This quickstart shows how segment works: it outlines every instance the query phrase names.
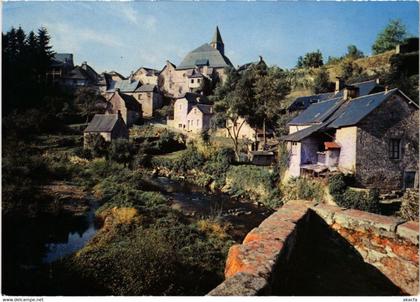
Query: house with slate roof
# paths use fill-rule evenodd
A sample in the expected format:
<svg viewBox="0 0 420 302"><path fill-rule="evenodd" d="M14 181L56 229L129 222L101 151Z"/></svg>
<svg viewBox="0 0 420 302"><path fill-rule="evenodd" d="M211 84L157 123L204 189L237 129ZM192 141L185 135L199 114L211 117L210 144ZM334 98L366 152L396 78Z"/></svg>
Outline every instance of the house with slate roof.
<svg viewBox="0 0 420 302"><path fill-rule="evenodd" d="M212 106L208 101L206 97L200 94L192 93L187 93L183 96L175 100L174 107L174 116L172 120L168 118L167 125L186 132L199 133L206 131L210 128L210 120L213 115L213 111Z"/></svg>
<svg viewBox="0 0 420 302"><path fill-rule="evenodd" d="M66 86L75 88L78 87L100 87L102 79L100 75L90 66L89 66L85 60L80 66L76 66L71 70L65 73L62 77L62 83Z"/></svg>
<svg viewBox="0 0 420 302"><path fill-rule="evenodd" d="M159 71L151 68L144 67L140 67L133 75L133 79L140 81L144 86L145 84L152 85L158 85L158 81Z"/></svg>
<svg viewBox="0 0 420 302"><path fill-rule="evenodd" d="M309 107L312 104L320 102L331 98L338 97L342 96L345 85L344 81L340 78L337 78L335 85L335 91L307 96L303 96L296 98L293 102L288 108L288 112L298 111L302 111ZM351 84L359 89L359 96L367 95L373 93L385 90L383 86L379 84L379 79L375 79L377 80L373 80L356 83Z"/></svg>
<svg viewBox="0 0 420 302"><path fill-rule="evenodd" d="M117 88L110 96L107 103L106 113L111 114L120 114L122 117L127 127L129 127L140 120L142 117L142 108L140 103L131 95L123 93Z"/></svg>
<svg viewBox="0 0 420 302"><path fill-rule="evenodd" d="M163 104L163 100L162 95L158 86L153 84L144 84L135 90L134 97L135 95L136 100L140 103L142 107L143 117L152 117L155 110L161 108Z"/></svg>
<svg viewBox="0 0 420 302"><path fill-rule="evenodd" d="M87 136L99 134L103 137L105 141L110 142L115 139L119 139L120 138L124 139L128 139L129 135L128 129L121 115L119 114L96 114L90 122L87 127L84 131L84 144L85 148L89 148Z"/></svg>
<svg viewBox="0 0 420 302"><path fill-rule="evenodd" d="M224 45L218 26L210 43L206 43L193 50L187 54L178 66L168 61L164 68L160 71L158 83L162 90L169 96L178 97L188 92L192 92L194 89L199 88L202 82L205 78L214 81L220 79L222 82L226 77L225 68L233 66L229 58L225 56Z"/></svg>
<svg viewBox="0 0 420 302"><path fill-rule="evenodd" d="M74 54L68 53L56 53L52 59L51 62L50 66L46 74L48 80L55 82L59 80L61 80L62 76L74 68L73 55Z"/></svg>
<svg viewBox="0 0 420 302"><path fill-rule="evenodd" d="M340 95L335 95L331 98L311 104L306 110L289 122L289 134L281 139L286 142L289 154L288 169L285 178L296 177L309 173L317 175L331 171L338 171L354 174L359 185L368 188L378 188L384 191L409 188L418 186L418 180L419 106L405 95L402 91L395 89L364 95L359 95L360 88L356 86L345 86Z"/></svg>

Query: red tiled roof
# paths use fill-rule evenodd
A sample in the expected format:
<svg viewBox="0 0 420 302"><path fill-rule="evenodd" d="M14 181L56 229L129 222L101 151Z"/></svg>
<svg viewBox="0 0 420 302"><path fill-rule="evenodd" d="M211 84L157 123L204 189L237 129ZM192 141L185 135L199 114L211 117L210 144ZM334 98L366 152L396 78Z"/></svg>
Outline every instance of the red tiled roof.
<svg viewBox="0 0 420 302"><path fill-rule="evenodd" d="M341 147L341 146L334 142L324 142L324 145L326 150L331 149L340 149Z"/></svg>

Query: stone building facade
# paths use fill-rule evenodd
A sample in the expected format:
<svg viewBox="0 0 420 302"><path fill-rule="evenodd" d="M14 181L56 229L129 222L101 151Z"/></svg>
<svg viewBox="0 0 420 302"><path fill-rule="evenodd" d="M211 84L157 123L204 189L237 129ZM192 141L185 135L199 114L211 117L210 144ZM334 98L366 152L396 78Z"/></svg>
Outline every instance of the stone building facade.
<svg viewBox="0 0 420 302"><path fill-rule="evenodd" d="M177 99L174 104L174 115L173 119L168 119L167 123L169 127L170 126L186 132L200 133L209 129L210 127L210 121L213 114L212 105L208 104L207 99L203 96L199 94L190 93L186 93L184 96Z"/></svg>
<svg viewBox="0 0 420 302"><path fill-rule="evenodd" d="M350 98L345 92L342 97L331 99L313 104L289 123L289 135L282 138L286 143L289 152L288 167L285 178L296 177L308 172L317 174L330 171L338 171L354 174L360 186L371 188L378 188L385 191L414 187L418 187L418 147L419 141L418 106L403 93L396 89L358 97ZM329 152L328 147L333 143L336 148L335 152ZM339 158L330 158L332 156Z"/></svg>
<svg viewBox="0 0 420 302"><path fill-rule="evenodd" d="M89 148L87 137L90 135L98 134L103 137L105 141L110 142L115 139L119 139L120 138L124 139L128 139L129 135L128 129L121 115L122 114L96 114L90 122L87 127L84 131L84 147Z"/></svg>
<svg viewBox="0 0 420 302"><path fill-rule="evenodd" d="M161 108L163 104L163 100L162 95L157 85L145 84L140 87L132 94L141 105L142 109L143 117L152 117L155 110Z"/></svg>
<svg viewBox="0 0 420 302"><path fill-rule="evenodd" d="M141 104L138 103L133 96L126 94L122 93L117 89L109 98L107 104L106 113L111 114L120 114L122 117L126 125L129 127L140 120L142 117L142 109Z"/></svg>
<svg viewBox="0 0 420 302"><path fill-rule="evenodd" d="M357 179L367 187L378 187L390 189L399 188L418 187L418 173L419 169L418 165L419 147L419 112L417 107L403 100L403 96L395 95L358 124L357 131L357 140L355 145L356 171Z"/></svg>
<svg viewBox="0 0 420 302"><path fill-rule="evenodd" d="M158 85L158 81L159 71L151 68L144 67L140 67L133 75L134 79L139 81L144 85Z"/></svg>
<svg viewBox="0 0 420 302"><path fill-rule="evenodd" d="M217 27L215 33L210 43L206 43L188 53L178 66L168 61L159 74L158 79L159 86L166 95L177 98L188 92L192 92L200 87L201 83L204 79L211 81L223 81L226 77L225 68L229 68L233 66L229 59L225 56L224 49L224 44L219 30Z"/></svg>

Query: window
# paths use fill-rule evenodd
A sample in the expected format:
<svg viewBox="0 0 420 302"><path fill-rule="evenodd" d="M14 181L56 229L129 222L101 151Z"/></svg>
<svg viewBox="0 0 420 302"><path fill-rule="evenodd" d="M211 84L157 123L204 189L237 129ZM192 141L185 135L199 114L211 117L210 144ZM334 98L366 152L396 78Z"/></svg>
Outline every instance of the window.
<svg viewBox="0 0 420 302"><path fill-rule="evenodd" d="M200 83L201 81L201 79L197 79L197 83Z"/></svg>
<svg viewBox="0 0 420 302"><path fill-rule="evenodd" d="M390 159L400 159L401 151L400 153L401 140L399 139L391 139L389 147L389 153Z"/></svg>
<svg viewBox="0 0 420 302"><path fill-rule="evenodd" d="M191 79L191 83L193 84L194 83L194 79Z"/></svg>

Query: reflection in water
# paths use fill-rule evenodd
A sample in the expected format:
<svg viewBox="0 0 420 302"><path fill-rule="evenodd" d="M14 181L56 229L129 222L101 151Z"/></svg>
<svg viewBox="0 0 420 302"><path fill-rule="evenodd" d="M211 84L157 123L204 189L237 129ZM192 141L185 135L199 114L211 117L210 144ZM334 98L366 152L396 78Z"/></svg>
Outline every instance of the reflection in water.
<svg viewBox="0 0 420 302"><path fill-rule="evenodd" d="M58 242L56 241L46 244L47 251L45 255L42 260L43 263L50 263L64 257L69 255L77 251L83 247L95 234L97 230L95 223L95 210L98 206L96 204L92 204L90 210L85 217L85 223L81 225L84 225L88 227L82 229L84 230L70 231L68 232L66 242Z"/></svg>

